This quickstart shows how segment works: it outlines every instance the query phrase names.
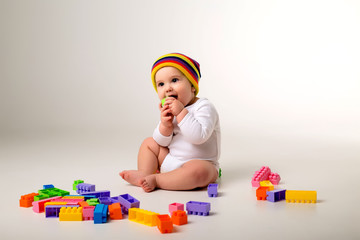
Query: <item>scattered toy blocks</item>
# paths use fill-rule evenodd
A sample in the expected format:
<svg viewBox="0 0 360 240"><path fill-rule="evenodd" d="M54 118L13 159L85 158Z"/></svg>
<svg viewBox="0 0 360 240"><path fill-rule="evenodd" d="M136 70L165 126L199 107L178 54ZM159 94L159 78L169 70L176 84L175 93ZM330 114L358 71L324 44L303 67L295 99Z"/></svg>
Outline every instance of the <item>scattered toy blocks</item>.
<svg viewBox="0 0 360 240"><path fill-rule="evenodd" d="M210 203L206 202L190 201L186 203L186 208L187 212L189 215L193 215L208 216L210 211Z"/></svg>
<svg viewBox="0 0 360 240"><path fill-rule="evenodd" d="M156 226L157 224L156 216L157 216L160 214L149 211L137 208L130 208L128 211L129 216L128 217L129 220L132 221L149 226Z"/></svg>
<svg viewBox="0 0 360 240"><path fill-rule="evenodd" d="M83 211L82 207L62 207L60 210L59 216L59 220L62 221L82 221L83 219Z"/></svg>
<svg viewBox="0 0 360 240"><path fill-rule="evenodd" d="M267 196L267 191L269 191L269 187L265 187L261 186L256 190L256 194L257 200L266 200Z"/></svg>
<svg viewBox="0 0 360 240"><path fill-rule="evenodd" d="M108 206L103 204L97 204L94 210L94 224L100 224L105 223L107 222L108 210Z"/></svg>
<svg viewBox="0 0 360 240"><path fill-rule="evenodd" d="M171 215L173 211L182 210L184 210L184 204L178 203L171 203L173 204L169 204L169 209L170 215Z"/></svg>
<svg viewBox="0 0 360 240"><path fill-rule="evenodd" d="M285 196L286 190L284 189L278 189L280 190L276 190L268 191L267 193L267 197L266 199L271 202L277 202L283 200L285 200Z"/></svg>
<svg viewBox="0 0 360 240"><path fill-rule="evenodd" d="M181 210L176 210L178 211L173 211L171 215L171 219L173 223L173 224L178 225L183 225L188 223L188 220L186 212Z"/></svg>
<svg viewBox="0 0 360 240"><path fill-rule="evenodd" d="M84 221L89 220L93 220L94 218L94 212L95 206L84 206L83 209L83 219Z"/></svg>
<svg viewBox="0 0 360 240"><path fill-rule="evenodd" d="M267 187L269 187L269 190L267 191L271 191L274 190L274 186L273 185L269 180L264 180L266 181L261 181L260 184L260 186Z"/></svg>
<svg viewBox="0 0 360 240"><path fill-rule="evenodd" d="M317 199L317 192L315 191L305 191L291 190L287 190L286 193L286 197L285 195L286 202L291 203L316 203Z"/></svg>
<svg viewBox="0 0 360 240"><path fill-rule="evenodd" d="M208 193L208 196L211 197L217 197L218 195L218 184L214 183L215 184L209 184L207 189Z"/></svg>
<svg viewBox="0 0 360 240"><path fill-rule="evenodd" d="M171 233L173 230L173 224L169 215L167 214L163 214L165 215L157 215L157 226L161 233Z"/></svg>
<svg viewBox="0 0 360 240"><path fill-rule="evenodd" d="M31 194L22 195L19 201L19 203L20 207L24 207L26 208L34 206L32 204L33 200L34 202L34 197L40 194L36 193L29 193Z"/></svg>
<svg viewBox="0 0 360 240"><path fill-rule="evenodd" d="M123 218L122 216L122 212L120 203L114 203L110 205L109 204L108 209L110 214L108 215L110 215L110 219L114 220L118 219L122 219Z"/></svg>

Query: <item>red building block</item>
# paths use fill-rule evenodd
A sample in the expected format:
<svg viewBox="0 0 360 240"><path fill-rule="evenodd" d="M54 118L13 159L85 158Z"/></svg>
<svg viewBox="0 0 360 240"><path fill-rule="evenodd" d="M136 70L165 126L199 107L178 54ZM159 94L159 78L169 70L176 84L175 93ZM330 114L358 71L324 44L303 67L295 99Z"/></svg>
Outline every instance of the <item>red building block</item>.
<svg viewBox="0 0 360 240"><path fill-rule="evenodd" d="M176 210L178 211L173 211L172 214L171 219L173 223L173 224L178 225L183 225L188 223L188 220L186 212L181 210Z"/></svg>
<svg viewBox="0 0 360 240"><path fill-rule="evenodd" d="M118 219L122 219L123 218L122 213L121 207L120 203L112 203L114 204L109 205L108 210L109 208L110 218L110 219L114 220Z"/></svg>
<svg viewBox="0 0 360 240"><path fill-rule="evenodd" d="M262 186L260 187L256 190L256 194L257 200L266 200L267 196L267 193L265 192L270 191L269 187L264 187Z"/></svg>
<svg viewBox="0 0 360 240"><path fill-rule="evenodd" d="M157 215L157 226L161 233L171 233L173 230L173 223L169 215L167 214L163 214L165 215Z"/></svg>
<svg viewBox="0 0 360 240"><path fill-rule="evenodd" d="M31 194L22 195L19 201L20 208L21 207L26 207L24 208L32 207L32 203L34 200L34 196L36 196L40 194L38 193L29 193Z"/></svg>

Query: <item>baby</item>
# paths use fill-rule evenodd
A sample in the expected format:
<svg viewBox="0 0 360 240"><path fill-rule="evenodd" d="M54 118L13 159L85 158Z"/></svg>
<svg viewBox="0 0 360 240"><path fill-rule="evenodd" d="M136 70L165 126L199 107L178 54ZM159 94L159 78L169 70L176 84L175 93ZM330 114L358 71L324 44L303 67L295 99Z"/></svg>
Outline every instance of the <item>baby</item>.
<svg viewBox="0 0 360 240"><path fill-rule="evenodd" d="M159 98L163 103L159 103L160 115L160 122L154 131L153 136L144 140L138 154L138 170L126 170L121 172L120 176L129 183L142 187L146 192L150 192L157 188L168 190L188 190L200 187L204 187L217 180L219 168L218 162L220 154L220 126L218 113L212 104L205 98L198 98L199 82L201 76L199 63L187 56L177 53L172 53L160 57L153 65L151 75L152 81Z"/></svg>

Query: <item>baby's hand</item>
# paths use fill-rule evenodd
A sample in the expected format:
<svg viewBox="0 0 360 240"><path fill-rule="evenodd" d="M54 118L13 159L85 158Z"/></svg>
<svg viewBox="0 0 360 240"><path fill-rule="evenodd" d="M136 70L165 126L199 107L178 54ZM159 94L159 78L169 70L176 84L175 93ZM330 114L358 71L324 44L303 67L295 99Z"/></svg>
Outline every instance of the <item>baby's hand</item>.
<svg viewBox="0 0 360 240"><path fill-rule="evenodd" d="M163 103L161 104L164 106L169 106L171 113L175 116L179 115L179 114L184 108L184 106L180 101L173 97L167 97Z"/></svg>
<svg viewBox="0 0 360 240"><path fill-rule="evenodd" d="M163 126L168 128L173 127L173 120L174 116L171 112L169 105L164 105L162 108L160 103L160 113L161 122Z"/></svg>

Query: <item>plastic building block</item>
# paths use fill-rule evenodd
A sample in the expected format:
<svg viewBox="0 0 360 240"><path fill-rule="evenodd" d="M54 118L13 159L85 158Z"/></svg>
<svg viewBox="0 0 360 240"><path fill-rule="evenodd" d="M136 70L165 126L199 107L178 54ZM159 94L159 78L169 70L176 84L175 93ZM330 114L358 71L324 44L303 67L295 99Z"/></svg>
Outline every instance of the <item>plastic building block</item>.
<svg viewBox="0 0 360 240"><path fill-rule="evenodd" d="M209 184L207 190L209 198L210 197L217 197L218 195L218 184L214 183L215 184Z"/></svg>
<svg viewBox="0 0 360 240"><path fill-rule="evenodd" d="M84 196L76 195L66 195L68 196L63 196L62 200L63 199L78 199L83 200L86 198Z"/></svg>
<svg viewBox="0 0 360 240"><path fill-rule="evenodd" d="M157 226L161 233L171 233L173 230L173 224L169 215L167 214L163 214L165 215L157 215Z"/></svg>
<svg viewBox="0 0 360 240"><path fill-rule="evenodd" d="M57 196L64 196L69 195L69 192L67 191L56 188L49 188L47 189L43 189L38 191L39 193L40 194L34 197L34 201L37 201Z"/></svg>
<svg viewBox="0 0 360 240"><path fill-rule="evenodd" d="M55 188L54 187L54 185L50 184L46 185L43 185L43 189Z"/></svg>
<svg viewBox="0 0 360 240"><path fill-rule="evenodd" d="M61 198L60 199L52 200L51 202L57 201L55 202L61 202L69 204L80 204L78 203L84 200L81 199Z"/></svg>
<svg viewBox="0 0 360 240"><path fill-rule="evenodd" d="M186 203L186 209L188 214L191 215L195 215L208 216L210 211L210 203L206 202L204 202L190 201Z"/></svg>
<svg viewBox="0 0 360 240"><path fill-rule="evenodd" d="M251 181L253 187L260 187L260 183L261 181L268 180L268 178L271 172L270 168L266 166L262 166L258 172L257 170L253 176L252 181L252 183Z"/></svg>
<svg viewBox="0 0 360 240"><path fill-rule="evenodd" d="M84 206L83 209L83 219L84 221L89 220L93 220L94 218L94 212L95 206Z"/></svg>
<svg viewBox="0 0 360 240"><path fill-rule="evenodd" d="M81 201L80 203L79 201L79 205L84 208L85 207L89 206L89 204L85 201Z"/></svg>
<svg viewBox="0 0 360 240"><path fill-rule="evenodd" d="M82 207L63 207L60 209L59 216L59 220L62 221L82 221L83 219L83 211Z"/></svg>
<svg viewBox="0 0 360 240"><path fill-rule="evenodd" d="M178 203L171 203L173 204L169 204L169 209L170 215L171 215L173 211L182 210L184 210L184 204Z"/></svg>
<svg viewBox="0 0 360 240"><path fill-rule="evenodd" d="M281 179L279 174L275 173L271 173L269 176L269 181L274 185L278 185Z"/></svg>
<svg viewBox="0 0 360 240"><path fill-rule="evenodd" d="M108 206L103 204L97 204L94 210L94 224L99 224L106 223L107 221L108 210Z"/></svg>
<svg viewBox="0 0 360 240"><path fill-rule="evenodd" d="M140 206L140 202L136 199L135 198L128 194L122 194L124 195L119 195L117 201L121 204L123 213L127 214L128 213L128 209L133 208L139 208Z"/></svg>
<svg viewBox="0 0 360 240"><path fill-rule="evenodd" d="M99 201L101 204L110 205L113 203L110 197L99 197L99 199L98 197Z"/></svg>
<svg viewBox="0 0 360 240"><path fill-rule="evenodd" d="M95 190L95 185L93 184L84 183L79 183L77 186L77 190L75 191L79 194L90 192L94 192Z"/></svg>
<svg viewBox="0 0 360 240"><path fill-rule="evenodd" d="M223 169L219 168L219 173L218 177L221 178L222 174L222 170Z"/></svg>
<svg viewBox="0 0 360 240"><path fill-rule="evenodd" d="M34 197L40 194L36 193L29 193L31 194L22 195L19 201L19 206L22 207L29 208L27 207L32 207L32 202L34 201Z"/></svg>
<svg viewBox="0 0 360 240"><path fill-rule="evenodd" d="M186 212L181 210L176 210L178 211L173 211L171 217L171 221L172 219L173 224L178 225L183 225L188 223L188 220Z"/></svg>
<svg viewBox="0 0 360 240"><path fill-rule="evenodd" d="M161 102L162 108L164 106L165 102L167 97L166 97L162 99Z"/></svg>
<svg viewBox="0 0 360 240"><path fill-rule="evenodd" d="M317 199L317 192L315 191L305 191L291 190L287 190L285 195L286 202L299 203L316 203Z"/></svg>
<svg viewBox="0 0 360 240"><path fill-rule="evenodd" d="M110 191L108 190L101 190L103 191L99 191L85 192L81 194L86 197L86 196L91 195L95 196L96 198L103 197L110 197Z"/></svg>
<svg viewBox="0 0 360 240"><path fill-rule="evenodd" d="M44 204L44 208L46 208L46 206L48 206L53 205L51 206L57 205L61 205L69 207L79 207L79 205L75 203L60 202L56 202L56 201L53 202L49 201L51 202L47 202Z"/></svg>
<svg viewBox="0 0 360 240"><path fill-rule="evenodd" d="M45 208L45 217L48 218L59 218L60 209L63 207L69 207L65 205L46 205Z"/></svg>
<svg viewBox="0 0 360 240"><path fill-rule="evenodd" d="M269 187L269 190L267 191L271 191L274 190L274 186L273 185L269 180L264 180L266 181L261 181L260 184L260 186L267 187Z"/></svg>
<svg viewBox="0 0 360 240"><path fill-rule="evenodd" d="M77 189L77 185L81 183L85 183L84 182L83 180L75 180L73 184L73 190L76 191Z"/></svg>
<svg viewBox="0 0 360 240"><path fill-rule="evenodd" d="M268 191L267 193L267 197L266 199L271 202L277 202L283 200L285 200L285 194L286 190L284 189L278 189L280 190L276 190Z"/></svg>
<svg viewBox="0 0 360 240"><path fill-rule="evenodd" d="M149 226L155 226L157 225L157 221L156 217L160 214L156 213L142 209L136 208L130 208L128 211L129 216L128 217L129 220L132 221Z"/></svg>
<svg viewBox="0 0 360 240"><path fill-rule="evenodd" d="M122 216L122 212L120 203L114 203L108 206L108 207L110 218L110 219L114 220L116 219L120 219L124 218Z"/></svg>
<svg viewBox="0 0 360 240"><path fill-rule="evenodd" d="M50 198L37 201L35 201L32 203L33 207L33 211L39 213L44 212L45 208L45 206L44 206L46 202L49 202L55 200L61 199L61 197L59 196L51 198Z"/></svg>
<svg viewBox="0 0 360 240"><path fill-rule="evenodd" d="M91 198L93 199L89 199L85 201L89 204L87 205L93 206L97 206L95 205L99 204L99 202L98 198Z"/></svg>
<svg viewBox="0 0 360 240"><path fill-rule="evenodd" d="M267 191L269 191L269 187L265 187L261 186L256 190L256 194L257 200L266 200L267 196Z"/></svg>

